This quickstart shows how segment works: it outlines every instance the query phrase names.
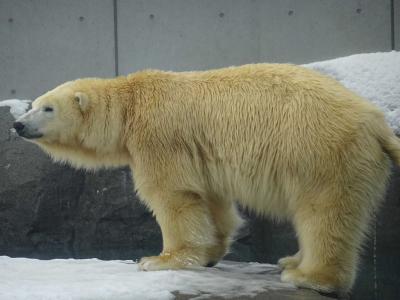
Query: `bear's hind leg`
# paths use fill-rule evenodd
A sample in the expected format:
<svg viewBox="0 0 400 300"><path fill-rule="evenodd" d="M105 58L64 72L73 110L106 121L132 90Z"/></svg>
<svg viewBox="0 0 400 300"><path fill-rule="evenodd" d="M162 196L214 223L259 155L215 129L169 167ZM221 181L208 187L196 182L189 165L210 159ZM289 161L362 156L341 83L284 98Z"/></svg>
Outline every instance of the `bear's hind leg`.
<svg viewBox="0 0 400 300"><path fill-rule="evenodd" d="M163 199L156 199L152 203L157 204L152 206L153 211L158 222L161 228L163 239L163 252L158 256L142 258L139 263L140 270L152 270L179 269L200 266L205 266L210 263L209 254L218 244L217 231L207 204L198 194L190 192L175 192L169 194L165 192L162 196Z"/></svg>
<svg viewBox="0 0 400 300"><path fill-rule="evenodd" d="M291 282L300 287L315 289L323 292L345 294L350 290L355 280L360 250L369 226L370 221L377 207L384 197L388 177L390 173L389 161L374 137L370 138L365 134L352 149L349 145L347 152L350 156L343 160L344 164L336 169L330 180L326 181L324 186L318 180L313 184L313 188L309 188L305 194L299 195L294 210L294 224L297 234L302 255L301 263L295 269L285 269L282 273L281 280ZM367 148L369 152L364 151Z"/></svg>
<svg viewBox="0 0 400 300"><path fill-rule="evenodd" d="M348 197L340 199L339 197L333 198L332 191L317 199L313 199L306 205L297 211L295 215L295 226L303 256L298 266L290 269L286 268L282 273L281 277L282 281L290 282L299 287L315 289L322 292L346 294L354 283L360 247L370 218L372 207L367 208L368 204L360 199Z"/></svg>

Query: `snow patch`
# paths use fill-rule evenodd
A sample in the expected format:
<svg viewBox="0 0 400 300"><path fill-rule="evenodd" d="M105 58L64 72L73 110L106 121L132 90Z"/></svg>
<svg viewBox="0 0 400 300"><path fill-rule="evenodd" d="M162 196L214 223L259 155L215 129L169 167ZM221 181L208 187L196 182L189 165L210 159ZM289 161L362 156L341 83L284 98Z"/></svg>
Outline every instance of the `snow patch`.
<svg viewBox="0 0 400 300"><path fill-rule="evenodd" d="M41 260L22 258L12 258L0 255L0 299L56 299L60 300L69 299L115 299L135 299L152 300L175 299L174 292L179 291L180 294L193 295L191 299L205 299L218 296L228 298L243 296L255 296L261 292L282 290L289 291L297 291L293 285L281 282L277 266L267 264L251 263L236 263L222 262L212 268L198 268L191 270L144 272L138 270L137 264L130 261L104 261L96 259L84 259L78 260L70 259Z"/></svg>
<svg viewBox="0 0 400 300"><path fill-rule="evenodd" d="M9 99L1 101L0 102L0 107L4 107L6 106L10 107L10 113L13 115L14 119L17 119L26 112L27 112L30 106L31 100L26 100L28 99L23 100L17 99Z"/></svg>

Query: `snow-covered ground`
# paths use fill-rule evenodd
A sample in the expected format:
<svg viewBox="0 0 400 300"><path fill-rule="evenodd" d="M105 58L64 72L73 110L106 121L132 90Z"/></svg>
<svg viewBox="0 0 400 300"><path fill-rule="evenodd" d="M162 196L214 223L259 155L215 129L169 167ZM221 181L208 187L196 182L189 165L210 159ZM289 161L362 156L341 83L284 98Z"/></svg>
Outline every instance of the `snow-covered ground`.
<svg viewBox="0 0 400 300"><path fill-rule="evenodd" d="M253 263L240 263L236 264L220 263L214 268L200 268L195 270L177 271L139 272L136 263L125 261L103 261L95 259L81 260L52 260L48 261L20 258L11 258L3 256L0 260L0 299L100 299L174 299L173 291L178 291L182 294L201 295L196 298L201 299L209 295L231 298L229 297L244 295L250 296L267 291L284 289L285 291L295 289L290 285L281 283L275 266ZM376 104L385 112L389 125L400 135L400 52L362 54L321 62L312 63L304 66L320 71L337 79L350 89ZM24 113L29 107L29 100L8 99L0 102L0 106L9 106L15 118ZM301 299L311 299L306 296Z"/></svg>
<svg viewBox="0 0 400 300"><path fill-rule="evenodd" d="M75 299L91 299L95 300L108 299L118 300L127 299L155 300L174 299L174 292L179 291L180 294L195 295L193 299L206 299L209 295L229 298L241 296L253 296L263 292L283 290L296 290L292 285L280 282L278 268L273 265L253 263L239 263L231 264L227 262L219 263L215 268L199 268L195 270L175 271L140 272L136 264L131 261L103 261L96 259L83 259L79 260L69 259L41 260L0 256L0 299L27 299L31 300L42 299L56 299L60 300Z"/></svg>

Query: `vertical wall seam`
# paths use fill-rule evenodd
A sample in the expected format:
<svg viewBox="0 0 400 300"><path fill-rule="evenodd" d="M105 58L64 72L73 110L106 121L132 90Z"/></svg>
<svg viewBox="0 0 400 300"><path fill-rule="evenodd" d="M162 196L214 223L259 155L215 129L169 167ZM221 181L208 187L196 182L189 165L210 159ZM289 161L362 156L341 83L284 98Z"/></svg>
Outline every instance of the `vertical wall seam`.
<svg viewBox="0 0 400 300"><path fill-rule="evenodd" d="M378 298L378 289L377 270L377 218L376 215L374 221L373 225L374 229L373 246L373 270L374 276L373 280L374 284L374 299L377 300Z"/></svg>
<svg viewBox="0 0 400 300"><path fill-rule="evenodd" d="M114 20L114 53L115 71L115 76L119 76L119 72L118 51L118 21L117 0L113 0L113 4Z"/></svg>
<svg viewBox="0 0 400 300"><path fill-rule="evenodd" d="M394 0L390 0L390 4L391 14L390 18L391 26L391 50L395 50L395 19L394 21L395 16L394 11L395 9L394 4Z"/></svg>

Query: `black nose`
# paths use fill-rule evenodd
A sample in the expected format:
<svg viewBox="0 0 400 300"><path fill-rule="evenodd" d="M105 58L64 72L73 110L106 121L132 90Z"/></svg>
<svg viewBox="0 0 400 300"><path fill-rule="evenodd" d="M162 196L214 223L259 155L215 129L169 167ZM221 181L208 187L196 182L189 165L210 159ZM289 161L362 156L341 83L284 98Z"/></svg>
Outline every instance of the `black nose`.
<svg viewBox="0 0 400 300"><path fill-rule="evenodd" d="M23 123L19 122L14 122L13 126L17 132L20 132L24 129L25 125Z"/></svg>

